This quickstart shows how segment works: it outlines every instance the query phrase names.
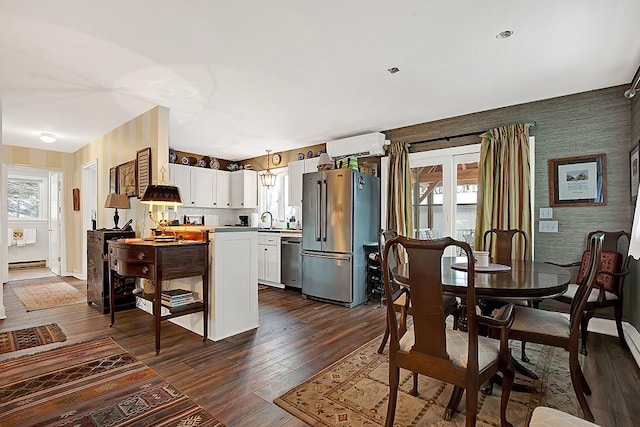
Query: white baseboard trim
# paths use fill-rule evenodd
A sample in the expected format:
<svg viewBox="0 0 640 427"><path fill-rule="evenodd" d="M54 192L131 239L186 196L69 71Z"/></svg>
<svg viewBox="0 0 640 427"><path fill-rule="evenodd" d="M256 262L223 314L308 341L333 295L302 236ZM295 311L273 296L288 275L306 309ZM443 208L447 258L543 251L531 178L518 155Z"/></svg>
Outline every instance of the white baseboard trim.
<svg viewBox="0 0 640 427"><path fill-rule="evenodd" d="M638 367L640 367L640 334L634 326L627 322L622 322L624 337L628 345L630 351ZM590 332L598 333L617 337L618 335L615 321L610 319L596 318L595 317L590 320L588 330Z"/></svg>

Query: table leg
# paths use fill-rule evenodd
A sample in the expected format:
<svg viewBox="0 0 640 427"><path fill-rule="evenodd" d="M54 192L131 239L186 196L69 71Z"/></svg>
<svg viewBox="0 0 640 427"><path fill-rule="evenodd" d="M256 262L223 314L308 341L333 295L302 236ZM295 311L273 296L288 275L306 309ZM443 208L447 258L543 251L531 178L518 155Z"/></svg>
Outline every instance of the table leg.
<svg viewBox="0 0 640 427"><path fill-rule="evenodd" d="M155 345L156 355L158 355L160 351L161 322L162 312L161 303L162 281L161 279L157 279L155 285L155 297L153 302L153 306L155 326Z"/></svg>
<svg viewBox="0 0 640 427"><path fill-rule="evenodd" d="M115 320L115 305L114 300L115 296L114 287L114 271L109 268L109 296L110 318L110 327L114 326Z"/></svg>

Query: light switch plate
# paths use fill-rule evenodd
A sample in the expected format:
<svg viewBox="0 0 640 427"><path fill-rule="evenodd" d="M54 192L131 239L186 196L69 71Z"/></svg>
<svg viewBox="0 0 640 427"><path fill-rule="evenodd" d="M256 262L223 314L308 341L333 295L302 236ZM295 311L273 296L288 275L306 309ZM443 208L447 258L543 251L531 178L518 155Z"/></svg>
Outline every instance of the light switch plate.
<svg viewBox="0 0 640 427"><path fill-rule="evenodd" d="M539 221L539 232L546 233L557 233L558 231L558 221Z"/></svg>
<svg viewBox="0 0 640 427"><path fill-rule="evenodd" d="M553 218L553 209L551 208L540 208L540 219L549 219Z"/></svg>

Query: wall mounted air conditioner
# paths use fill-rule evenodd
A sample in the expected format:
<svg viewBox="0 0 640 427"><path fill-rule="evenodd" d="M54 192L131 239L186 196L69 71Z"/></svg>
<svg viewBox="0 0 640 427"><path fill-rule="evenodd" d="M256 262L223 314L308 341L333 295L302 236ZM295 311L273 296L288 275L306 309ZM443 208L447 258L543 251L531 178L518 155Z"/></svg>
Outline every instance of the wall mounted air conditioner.
<svg viewBox="0 0 640 427"><path fill-rule="evenodd" d="M372 133L326 142L326 148L327 152L330 157L335 160L349 156L361 157L372 156L381 156L385 155L384 144L385 146L385 135L382 133Z"/></svg>

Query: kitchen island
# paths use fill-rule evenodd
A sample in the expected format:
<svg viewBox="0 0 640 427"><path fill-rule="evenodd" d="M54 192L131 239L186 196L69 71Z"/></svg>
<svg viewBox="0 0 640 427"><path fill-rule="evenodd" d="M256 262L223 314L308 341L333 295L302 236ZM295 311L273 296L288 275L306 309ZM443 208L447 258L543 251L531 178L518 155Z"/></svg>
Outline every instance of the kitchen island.
<svg viewBox="0 0 640 427"><path fill-rule="evenodd" d="M259 327L258 310L258 235L257 228L226 226L175 226L164 229L166 234L205 230L209 230L209 288L208 339L216 341ZM203 313L194 313L169 320L174 323L203 336ZM184 289L202 294L202 282L197 276L192 278L174 279L162 286L167 289ZM152 304L138 297L137 306L152 314ZM179 263L182 261L176 258L175 262Z"/></svg>

